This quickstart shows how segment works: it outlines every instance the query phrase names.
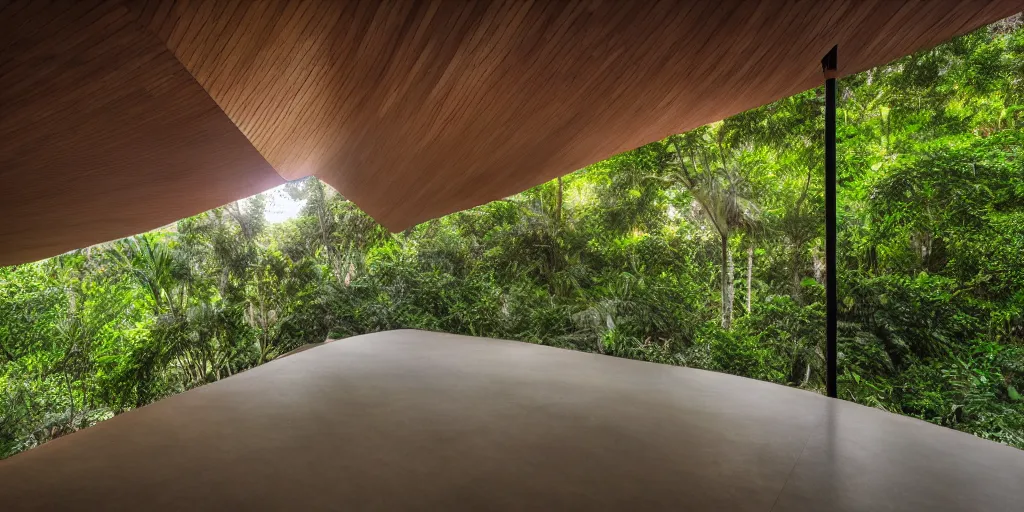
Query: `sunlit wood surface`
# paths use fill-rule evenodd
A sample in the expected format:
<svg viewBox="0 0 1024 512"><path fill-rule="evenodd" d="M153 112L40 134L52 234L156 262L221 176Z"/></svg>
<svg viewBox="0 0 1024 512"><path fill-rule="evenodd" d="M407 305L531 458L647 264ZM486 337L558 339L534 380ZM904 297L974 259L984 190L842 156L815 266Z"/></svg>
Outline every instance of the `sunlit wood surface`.
<svg viewBox="0 0 1024 512"><path fill-rule="evenodd" d="M147 406L0 462L0 502L5 510L43 509L152 510L554 510L829 511L1012 511L1024 504L1024 452L930 424L803 391L739 377L513 342L416 331L393 331L340 340L294 354L227 379Z"/></svg>
<svg viewBox="0 0 1024 512"><path fill-rule="evenodd" d="M267 188L287 179L316 174L392 230L508 195L628 149L812 88L821 83L820 57L838 43L840 75L857 72L935 44L1021 10L1022 0L664 1L319 1L85 0L74 2L0 2L0 265L24 261L148 229Z"/></svg>

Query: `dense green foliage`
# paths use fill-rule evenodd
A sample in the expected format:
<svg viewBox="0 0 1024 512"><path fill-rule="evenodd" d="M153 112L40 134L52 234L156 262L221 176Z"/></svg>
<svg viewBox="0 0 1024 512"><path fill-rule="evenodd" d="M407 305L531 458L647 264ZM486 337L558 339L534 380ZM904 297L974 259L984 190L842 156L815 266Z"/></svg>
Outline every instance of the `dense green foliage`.
<svg viewBox="0 0 1024 512"><path fill-rule="evenodd" d="M256 366L303 344L386 329L416 328L513 339L642 360L711 369L817 391L823 389L822 91L812 91L637 149L507 199L444 217L393 236L315 178L290 184L287 192L305 201L300 217L268 225L260 196L182 220L176 226L0 271L0 457L22 450L155 400ZM1024 447L1024 145L1024 28L1012 19L891 64L840 81L840 397Z"/></svg>

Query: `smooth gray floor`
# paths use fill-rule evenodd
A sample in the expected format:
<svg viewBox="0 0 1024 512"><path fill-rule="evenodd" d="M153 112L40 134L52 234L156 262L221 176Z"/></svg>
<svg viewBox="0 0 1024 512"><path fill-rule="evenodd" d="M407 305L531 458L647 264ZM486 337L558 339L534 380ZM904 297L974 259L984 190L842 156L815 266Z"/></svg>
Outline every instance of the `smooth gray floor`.
<svg viewBox="0 0 1024 512"><path fill-rule="evenodd" d="M1024 452L915 420L789 388L731 376L504 341L413 331L392 331L342 340L286 357L219 382L159 402L0 462L0 510L44 509L163 510L324 509L846 511L921 510L1024 511Z"/></svg>

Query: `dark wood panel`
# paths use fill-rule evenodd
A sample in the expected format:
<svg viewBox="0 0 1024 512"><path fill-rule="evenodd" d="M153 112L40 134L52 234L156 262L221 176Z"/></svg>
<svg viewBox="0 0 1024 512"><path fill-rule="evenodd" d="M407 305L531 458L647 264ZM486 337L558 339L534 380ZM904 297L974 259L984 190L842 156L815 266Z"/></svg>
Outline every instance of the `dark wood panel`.
<svg viewBox="0 0 1024 512"><path fill-rule="evenodd" d="M820 85L820 58L834 43L840 46L840 72L845 75L881 64L1021 10L1021 0L964 0L760 1L738 0L666 1L398 1L228 2L156 0L138 5L141 22L152 28L282 176L292 178L313 174L323 178L392 230L518 192L611 155Z"/></svg>
<svg viewBox="0 0 1024 512"><path fill-rule="evenodd" d="M0 265L29 261L151 229L283 183L281 179L158 38L136 22L136 15L118 2L23 2L0 4Z"/></svg>
<svg viewBox="0 0 1024 512"><path fill-rule="evenodd" d="M606 157L818 85L820 56L838 42L843 75L880 64L1021 10L1022 0L896 0L764 2L746 0L656 1L332 1L88 0L0 3L0 265L19 262L142 231L267 188L286 179L315 174L333 185L391 230L511 194Z"/></svg>

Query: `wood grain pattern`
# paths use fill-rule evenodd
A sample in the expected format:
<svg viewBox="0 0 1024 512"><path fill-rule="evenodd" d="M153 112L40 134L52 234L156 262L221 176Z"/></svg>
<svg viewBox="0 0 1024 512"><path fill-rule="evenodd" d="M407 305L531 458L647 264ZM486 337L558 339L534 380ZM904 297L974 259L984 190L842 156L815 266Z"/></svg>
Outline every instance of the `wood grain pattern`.
<svg viewBox="0 0 1024 512"><path fill-rule="evenodd" d="M626 150L816 86L821 82L819 59L834 43L840 46L840 75L857 72L929 46L1023 9L1024 0L863 0L786 2L742 0L579 1L333 0L97 0L0 2L0 265L21 262L148 229L271 187L283 180L314 174L332 185L391 230L401 230L418 222L506 196Z"/></svg>
<svg viewBox="0 0 1024 512"><path fill-rule="evenodd" d="M391 230L401 230L417 222L507 196L625 150L818 86L822 80L819 59L836 43L840 48L840 74L854 73L919 50L1021 10L1022 0L842 1L485 1L290 1L228 2L156 0L139 4L140 20L160 37L274 167L288 179L314 174L331 184Z"/></svg>
<svg viewBox="0 0 1024 512"><path fill-rule="evenodd" d="M136 23L136 16L117 2L0 3L0 265L30 261L88 245L138 233L270 188L283 181L158 39Z"/></svg>

